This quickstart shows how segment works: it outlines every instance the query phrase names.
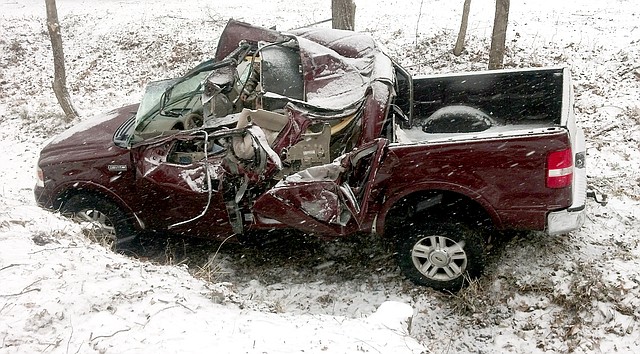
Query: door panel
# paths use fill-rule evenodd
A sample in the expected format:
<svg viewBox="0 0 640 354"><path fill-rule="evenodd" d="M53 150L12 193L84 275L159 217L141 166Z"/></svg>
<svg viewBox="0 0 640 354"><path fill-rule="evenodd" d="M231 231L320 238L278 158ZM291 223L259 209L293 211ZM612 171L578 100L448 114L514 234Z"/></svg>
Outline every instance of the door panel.
<svg viewBox="0 0 640 354"><path fill-rule="evenodd" d="M229 234L231 230L221 194L218 190L220 165L219 160L211 159L206 163L202 160L193 162L187 159L187 163L168 162L181 160L185 161L184 156L180 155L178 159L170 157L175 146L180 141L168 141L160 144L140 147L136 164L136 188L141 201L140 215L145 222L155 229L169 229L176 232L199 236L221 236Z"/></svg>
<svg viewBox="0 0 640 354"><path fill-rule="evenodd" d="M256 200L252 210L258 215L275 220L308 233L329 236L338 236L345 235L358 231L366 216L372 183L376 176L383 154L388 143L387 139L378 139L347 155L340 162L311 168L286 178Z"/></svg>

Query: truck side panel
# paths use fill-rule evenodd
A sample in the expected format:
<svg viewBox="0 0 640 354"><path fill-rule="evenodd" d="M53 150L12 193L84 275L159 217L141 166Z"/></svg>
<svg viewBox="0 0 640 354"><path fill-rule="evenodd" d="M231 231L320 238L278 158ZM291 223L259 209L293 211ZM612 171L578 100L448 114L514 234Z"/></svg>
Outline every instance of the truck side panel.
<svg viewBox="0 0 640 354"><path fill-rule="evenodd" d="M522 229L545 230L545 219L548 212L569 207L572 201L571 186L555 189L546 187L546 169L547 153L554 151L560 151L570 147L569 137L564 129L555 129L553 132L513 137L438 143L408 144L391 144L387 155L372 189L383 191L380 195L390 196L377 207L376 230L380 232L384 227L386 214L397 201L413 193L429 190L440 190L454 192L474 200L484 208L498 229Z"/></svg>

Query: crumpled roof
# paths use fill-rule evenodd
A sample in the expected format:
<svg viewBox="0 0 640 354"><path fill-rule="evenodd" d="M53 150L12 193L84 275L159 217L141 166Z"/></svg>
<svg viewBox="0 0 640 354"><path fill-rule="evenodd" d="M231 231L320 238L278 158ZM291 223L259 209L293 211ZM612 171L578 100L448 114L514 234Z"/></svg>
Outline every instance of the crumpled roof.
<svg viewBox="0 0 640 354"><path fill-rule="evenodd" d="M305 102L320 109L334 111L344 111L357 105L364 99L373 83L377 80L391 86L395 77L392 62L379 48L373 39L367 34L350 31L316 28L309 28L284 32L280 32L255 26L230 19L220 38L216 55L216 60L221 60L238 46L242 40L275 42L293 38L297 41L300 51L305 89Z"/></svg>

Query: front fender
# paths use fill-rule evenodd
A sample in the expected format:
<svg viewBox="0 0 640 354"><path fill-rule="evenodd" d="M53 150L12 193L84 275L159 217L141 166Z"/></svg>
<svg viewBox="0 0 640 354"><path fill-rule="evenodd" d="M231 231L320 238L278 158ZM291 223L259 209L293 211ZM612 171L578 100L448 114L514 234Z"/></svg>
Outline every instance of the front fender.
<svg viewBox="0 0 640 354"><path fill-rule="evenodd" d="M77 193L93 193L101 195L111 200L126 213L135 216L135 213L128 203L110 189L100 184L89 181L69 181L57 187L57 188L53 194L57 196L54 200L53 206L59 209L70 196ZM136 219L141 227L143 226L142 222L136 215Z"/></svg>

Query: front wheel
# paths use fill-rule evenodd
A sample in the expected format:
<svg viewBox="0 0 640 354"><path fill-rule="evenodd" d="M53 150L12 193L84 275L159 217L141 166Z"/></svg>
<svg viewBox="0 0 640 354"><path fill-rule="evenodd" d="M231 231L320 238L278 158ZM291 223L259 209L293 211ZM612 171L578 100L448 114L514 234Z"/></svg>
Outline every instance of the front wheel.
<svg viewBox="0 0 640 354"><path fill-rule="evenodd" d="M398 242L398 263L405 276L416 284L428 286L438 290L457 291L463 287L466 280L476 278L481 275L484 268L484 250L482 238L464 224L446 223L433 223L429 224L414 224L405 237Z"/></svg>
<svg viewBox="0 0 640 354"><path fill-rule="evenodd" d="M70 217L75 221L85 224L88 235L96 241L117 252L125 253L127 251L133 250L138 243L139 239L131 217L127 216L121 209L112 202L98 196L86 194L72 196L63 204L62 211L63 214Z"/></svg>

